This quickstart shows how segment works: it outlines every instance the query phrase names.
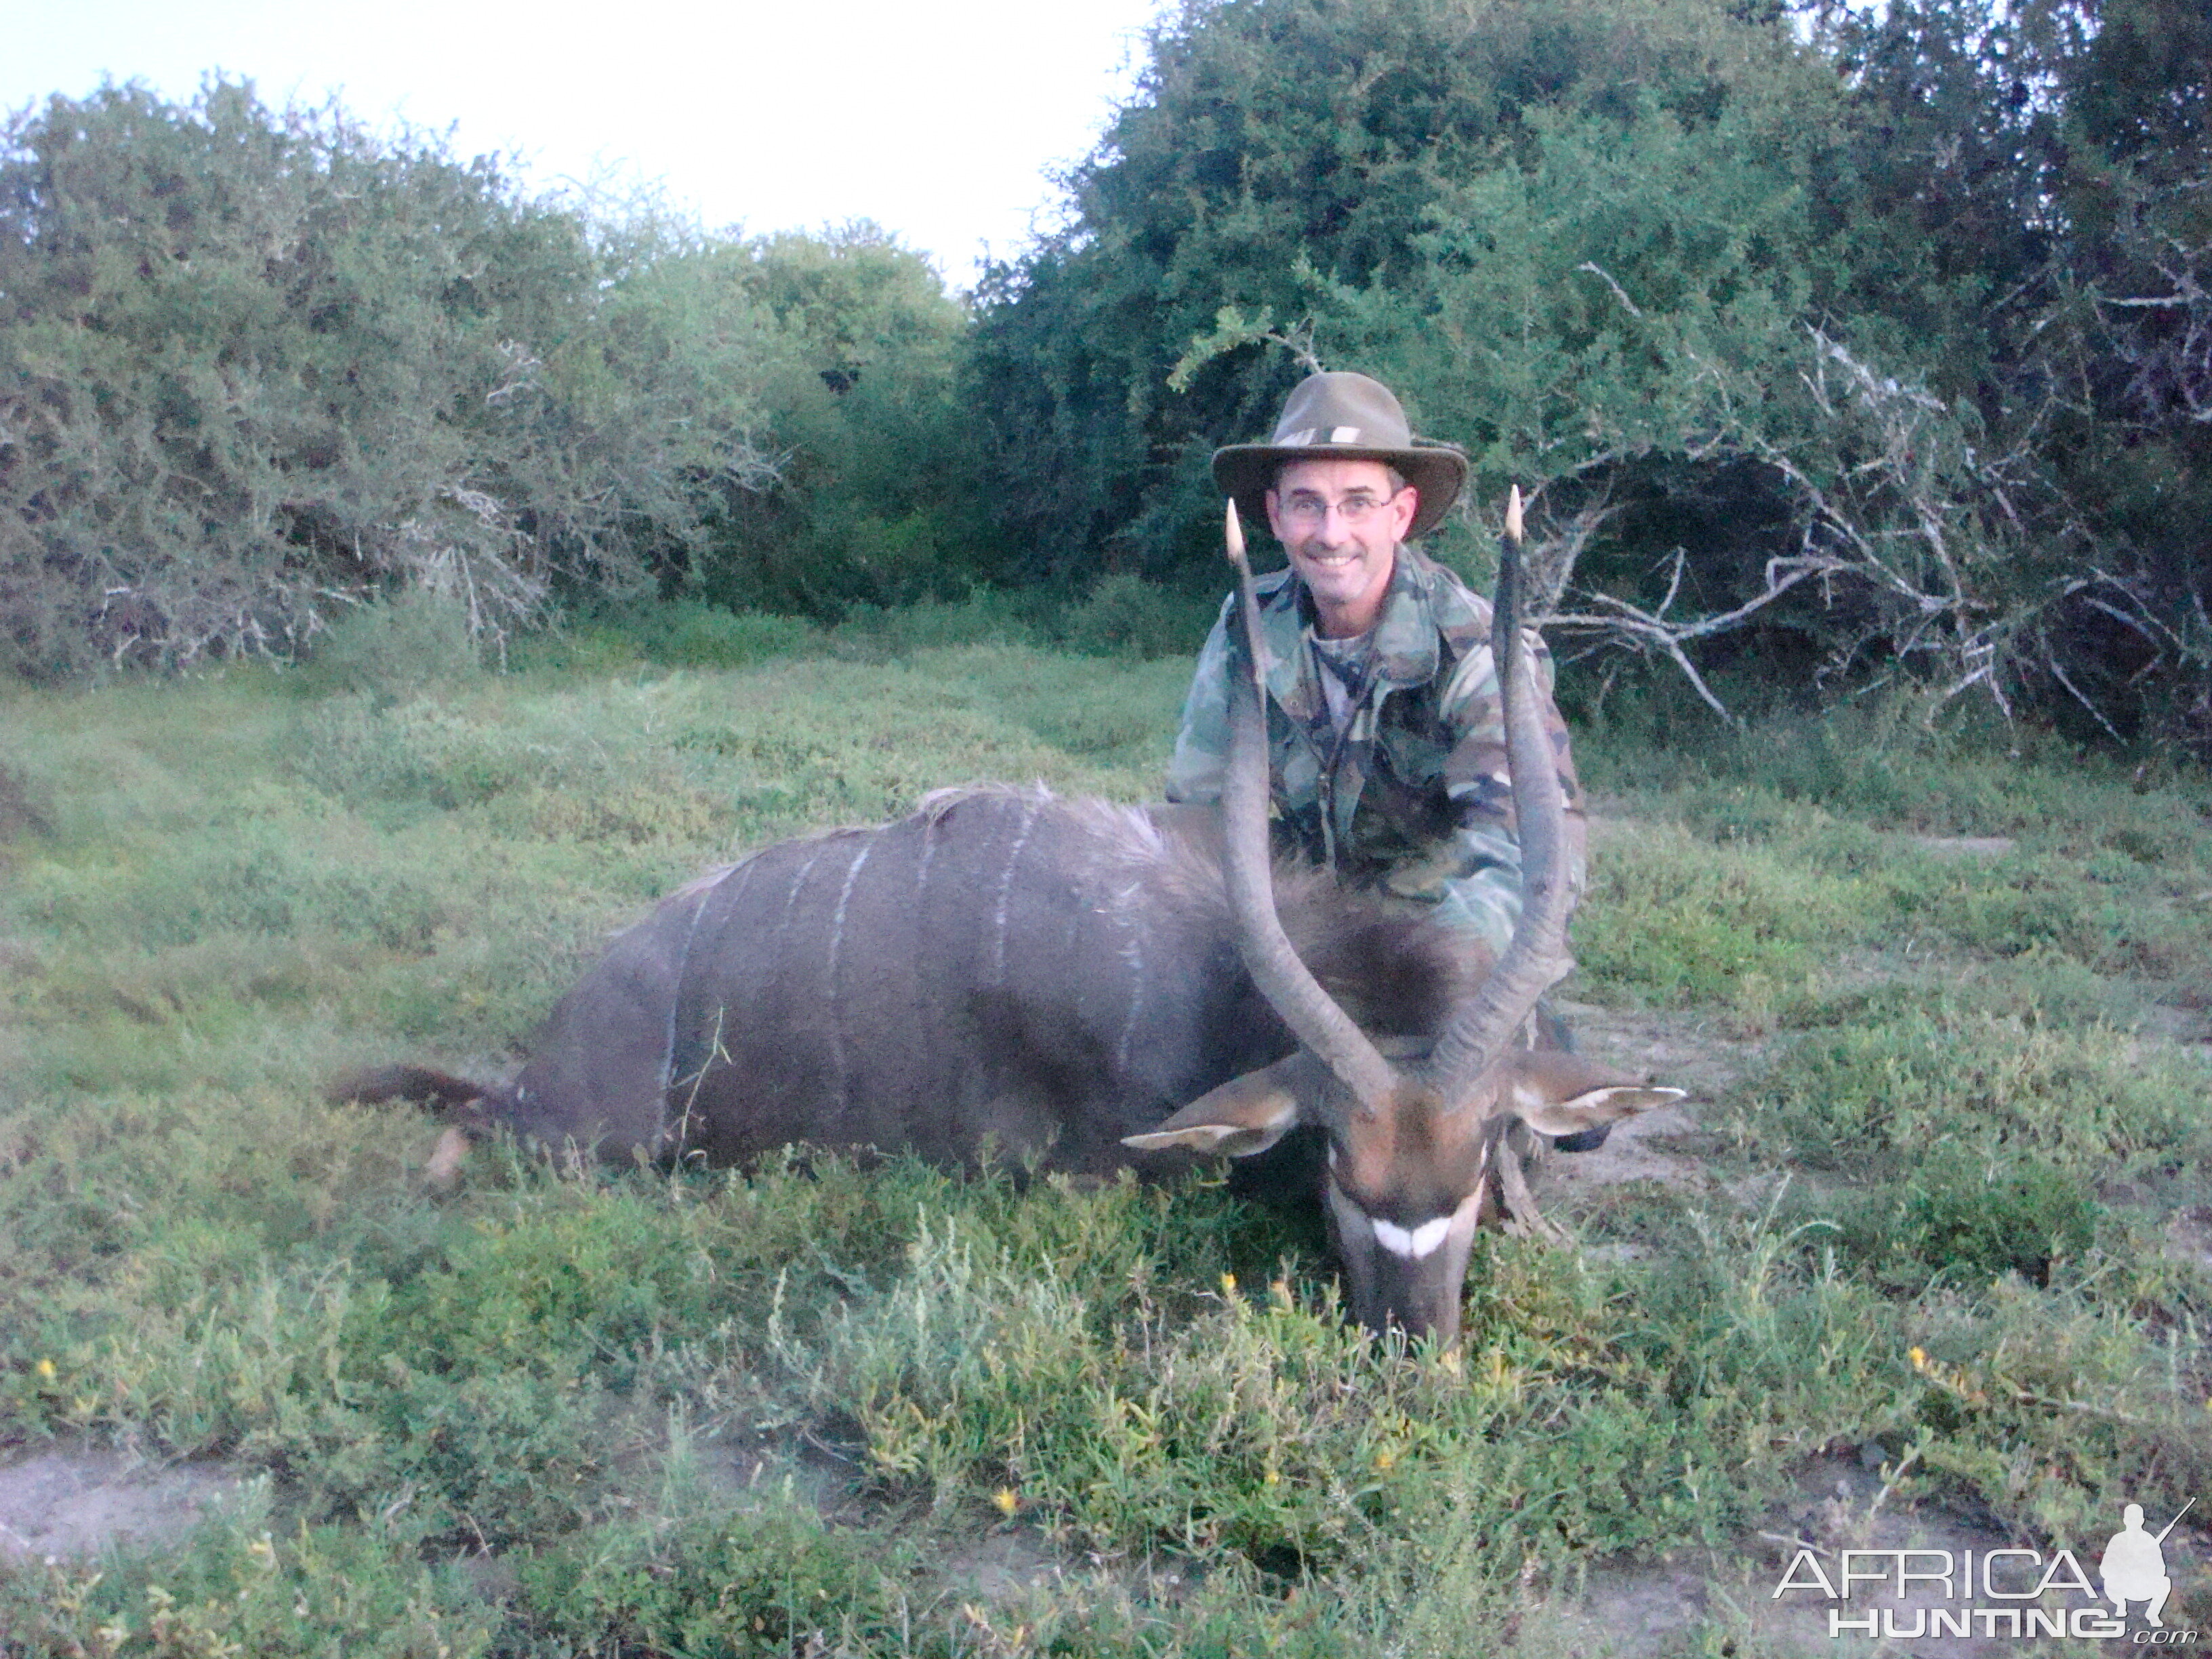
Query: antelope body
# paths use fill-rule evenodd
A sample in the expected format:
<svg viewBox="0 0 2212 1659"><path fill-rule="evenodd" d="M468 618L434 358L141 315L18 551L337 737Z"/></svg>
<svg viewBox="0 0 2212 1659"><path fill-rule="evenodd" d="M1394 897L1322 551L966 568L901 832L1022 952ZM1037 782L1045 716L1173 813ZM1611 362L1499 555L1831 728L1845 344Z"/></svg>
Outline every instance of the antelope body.
<svg viewBox="0 0 2212 1659"><path fill-rule="evenodd" d="M742 1163L785 1144L909 1152L948 1165L999 1157L1077 1173L1170 1172L1200 1153L1254 1157L1304 1123L1328 1138L1327 1214L1354 1312L1366 1326L1455 1338L1468 1246L1480 1222L1542 1227L1504 1133L1516 1119L1551 1135L1589 1130L1674 1097L1570 1054L1523 1048L1516 1036L1539 995L1564 969L1567 892L1559 787L1503 581L1499 653L1524 862L1524 917L1503 959L1388 899L1343 891L1321 872L1269 867L1265 848L1266 762L1255 687L1243 687L1219 825L1205 808L1129 808L994 787L939 793L907 819L774 845L684 888L621 936L550 1015L514 1083L489 1088L416 1067L387 1067L340 1085L349 1098L434 1096L464 1128L500 1121L545 1141L592 1145L605 1156Z"/></svg>
<svg viewBox="0 0 2212 1659"><path fill-rule="evenodd" d="M1296 1042L1241 966L1208 812L1188 807L1128 807L990 786L939 793L908 818L774 845L684 887L617 938L544 1023L514 1082L490 1088L408 1066L364 1074L342 1091L355 1098L416 1093L445 1097L465 1125L498 1121L554 1146L573 1139L607 1155L740 1164L787 1143L911 1152L946 1165L997 1157L1085 1175L1162 1164L1121 1144L1224 1082L1291 1054ZM1382 1032L1431 1030L1487 967L1486 957L1389 902L1345 895L1318 872L1283 872L1285 919L1328 981Z"/></svg>

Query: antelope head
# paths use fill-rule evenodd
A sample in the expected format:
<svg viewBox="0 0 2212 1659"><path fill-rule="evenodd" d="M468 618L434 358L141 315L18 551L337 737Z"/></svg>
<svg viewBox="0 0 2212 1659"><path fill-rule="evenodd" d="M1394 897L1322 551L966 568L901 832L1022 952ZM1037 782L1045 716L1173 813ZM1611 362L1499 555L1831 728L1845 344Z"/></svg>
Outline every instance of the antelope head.
<svg viewBox="0 0 2212 1659"><path fill-rule="evenodd" d="M1451 1013L1425 1054L1373 1042L1310 973L1285 936L1274 908L1267 842L1267 753L1260 677L1265 666L1256 601L1233 501L1227 514L1230 557L1237 568L1249 674L1231 674L1231 740L1222 795L1225 876L1243 956L1255 983L1303 1046L1288 1059L1221 1085L1127 1145L1146 1151L1175 1146L1241 1157L1261 1152L1298 1124L1318 1124L1328 1140L1325 1197L1329 1228L1356 1317L1378 1334L1391 1324L1446 1344L1457 1339L1462 1284L1475 1230L1488 1219L1523 1232L1547 1233L1506 1133L1516 1121L1553 1136L1607 1126L1683 1094L1644 1084L1573 1054L1526 1048L1518 1036L1542 994L1570 969L1565 928L1577 896L1561 780L1543 726L1531 635L1521 624L1521 505L1517 489L1508 505L1492 632L1522 863L1522 911L1510 943L1486 977Z"/></svg>

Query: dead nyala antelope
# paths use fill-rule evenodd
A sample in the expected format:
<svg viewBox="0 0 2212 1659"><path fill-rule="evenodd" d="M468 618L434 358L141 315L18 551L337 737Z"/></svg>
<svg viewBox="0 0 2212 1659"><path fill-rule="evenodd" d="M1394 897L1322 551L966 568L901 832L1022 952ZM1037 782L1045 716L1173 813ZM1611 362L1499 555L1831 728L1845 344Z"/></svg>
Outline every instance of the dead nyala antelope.
<svg viewBox="0 0 2212 1659"><path fill-rule="evenodd" d="M1678 1096L1571 1054L1520 1042L1539 996L1565 971L1571 891L1562 788L1541 726L1529 639L1517 623L1517 495L1501 571L1494 630L1524 872L1524 912L1503 957L1383 896L1341 890L1323 872L1269 864L1265 718L1255 683L1238 673L1223 809L1116 805L993 786L939 793L899 822L775 844L683 888L618 938L545 1022L514 1082L486 1086L411 1066L362 1073L338 1085L350 1099L433 1098L463 1133L502 1122L544 1142L594 1146L603 1156L741 1164L787 1144L910 1152L948 1166L997 1159L1084 1175L1173 1172L1198 1153L1253 1158L1303 1124L1326 1138L1323 1201L1354 1313L1366 1327L1454 1339L1472 1236L1484 1221L1543 1228L1507 1134L1516 1121L1552 1136L1596 1129ZM1255 611L1231 507L1231 542L1244 595L1248 668L1258 653Z"/></svg>

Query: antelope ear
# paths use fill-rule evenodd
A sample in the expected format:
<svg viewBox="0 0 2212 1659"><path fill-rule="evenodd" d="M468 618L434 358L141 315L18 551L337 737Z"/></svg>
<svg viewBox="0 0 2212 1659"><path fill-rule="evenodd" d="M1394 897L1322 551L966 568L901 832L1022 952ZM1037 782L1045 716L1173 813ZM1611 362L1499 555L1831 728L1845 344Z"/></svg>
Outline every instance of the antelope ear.
<svg viewBox="0 0 2212 1659"><path fill-rule="evenodd" d="M1291 1085L1301 1056L1297 1055L1230 1080L1170 1116L1154 1130L1123 1138L1122 1145L1141 1151L1178 1149L1248 1158L1267 1149L1302 1120L1298 1093Z"/></svg>
<svg viewBox="0 0 2212 1659"><path fill-rule="evenodd" d="M1521 1057L1503 1104L1530 1127L1547 1135L1564 1136L1605 1127L1686 1096L1686 1090L1644 1083L1576 1054L1549 1051L1528 1051Z"/></svg>

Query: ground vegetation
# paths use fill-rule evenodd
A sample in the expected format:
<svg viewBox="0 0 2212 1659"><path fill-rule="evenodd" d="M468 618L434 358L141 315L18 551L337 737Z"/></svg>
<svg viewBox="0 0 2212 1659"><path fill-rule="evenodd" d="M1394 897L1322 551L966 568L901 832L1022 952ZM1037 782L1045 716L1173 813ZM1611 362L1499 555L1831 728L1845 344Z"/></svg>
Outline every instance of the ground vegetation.
<svg viewBox="0 0 2212 1659"><path fill-rule="evenodd" d="M1408 1354L1347 1328L1313 1218L1244 1206L1215 1183L1075 1189L796 1155L749 1172L597 1169L491 1146L450 1194L424 1182L436 1129L406 1112L325 1106L320 1086L346 1066L409 1055L495 1070L616 925L703 866L769 838L903 811L942 782L1009 776L1136 799L1152 792L1172 732L1183 665L866 631L750 632L741 666L708 662L702 638L602 626L520 647L510 672L405 684L415 620L380 611L347 624L395 632L388 657L356 638L346 678L257 667L87 691L10 690L0 741L0 1467L120 1454L234 1486L197 1525L91 1559L14 1553L0 1569L0 1650L14 1654L1293 1653L1588 1651L1625 1594L1677 1608L1662 1647L1770 1652L1812 1636L1763 1622L1791 1538L1831 1550L1919 1526L1985 1547L2090 1547L2128 1499L2170 1515L2212 1474L2202 1328L2212 1289L2203 992L2212 963L2212 798L2060 748L2015 757L1928 735L1915 720L1772 723L1732 743L1616 722L1583 740L1599 823L1570 1000L1586 1041L1697 1091L1612 1178L1543 1188L1572 1246L1491 1241L1472 1274L1463 1351ZM2193 1565L2168 1620L2207 1618Z"/></svg>

